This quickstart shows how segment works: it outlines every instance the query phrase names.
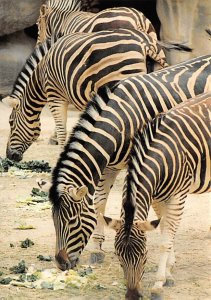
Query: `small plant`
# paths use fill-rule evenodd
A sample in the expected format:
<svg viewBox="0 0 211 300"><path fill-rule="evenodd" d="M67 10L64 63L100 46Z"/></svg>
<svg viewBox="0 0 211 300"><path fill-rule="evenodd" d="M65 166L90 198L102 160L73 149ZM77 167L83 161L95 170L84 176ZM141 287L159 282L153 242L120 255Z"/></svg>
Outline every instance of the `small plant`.
<svg viewBox="0 0 211 300"><path fill-rule="evenodd" d="M17 266L14 266L9 269L12 273L18 274L22 273L26 273L27 269L26 265L24 260L21 260Z"/></svg>
<svg viewBox="0 0 211 300"><path fill-rule="evenodd" d="M27 238L26 240L22 241L21 242L21 248L27 248L34 245L34 242Z"/></svg>

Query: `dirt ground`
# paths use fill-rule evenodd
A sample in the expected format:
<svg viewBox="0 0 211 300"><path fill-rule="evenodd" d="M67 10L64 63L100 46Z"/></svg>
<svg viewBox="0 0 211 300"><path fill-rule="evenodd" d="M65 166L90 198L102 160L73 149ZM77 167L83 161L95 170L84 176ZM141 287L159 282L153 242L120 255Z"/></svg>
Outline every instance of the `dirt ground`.
<svg viewBox="0 0 211 300"><path fill-rule="evenodd" d="M37 210L17 207L16 200L20 197L24 198L30 195L32 187L36 187L36 180L40 175L20 180L18 177L0 176L0 198L1 202L0 217L0 270L5 274L9 274L9 268L19 263L23 258L28 266L34 264L36 268L55 268L54 262L38 262L37 255L54 255L55 239L54 229L51 217L51 209ZM209 259L211 247L210 246L211 240L206 238L211 223L210 218L211 213L209 201L210 195L206 194L196 196L192 195L188 197L183 220L176 237L175 245L177 262L173 273L175 278L175 287L165 288L165 300L206 300L211 299L210 281L211 277L211 268ZM0 299L61 299L84 300L88 299L99 300L105 299L112 300L119 300L124 299L125 289L122 271L115 256L113 244L114 240L114 232L106 228L106 240L103 247L106 252L105 260L102 265L95 265L94 270L96 285L79 289L68 288L62 291L40 290L0 285ZM42 132L38 141L31 146L24 156L24 160L44 160L49 162L52 167L55 163L59 152L58 146L48 145L48 139L54 127L53 120L48 110L44 109L42 116ZM150 291L155 279L156 269L159 256L159 244L160 234L158 229L148 234L148 260L143 280L144 290L144 299L149 299ZM110 195L105 215L118 218L120 213L122 182L125 172L121 172ZM5 157L6 144L9 131L8 119L10 110L0 103L0 156ZM81 263L89 265L89 257L92 246L91 241L81 255ZM76 111L70 111L68 121L69 130L73 126L79 115ZM20 242L28 238L34 242L34 246L26 249L20 248ZM22 231L14 229L21 223L33 225L35 229ZM150 212L150 219L155 215ZM9 246L12 242L14 247Z"/></svg>

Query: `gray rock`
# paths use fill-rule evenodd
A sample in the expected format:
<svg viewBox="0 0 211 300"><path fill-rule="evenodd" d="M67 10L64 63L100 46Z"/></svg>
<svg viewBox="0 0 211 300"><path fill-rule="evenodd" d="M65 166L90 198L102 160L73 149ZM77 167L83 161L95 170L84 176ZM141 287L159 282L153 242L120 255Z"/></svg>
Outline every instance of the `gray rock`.
<svg viewBox="0 0 211 300"><path fill-rule="evenodd" d="M91 252L90 255L90 264L100 264L104 262L105 254L106 253L102 252L98 251L100 252Z"/></svg>
<svg viewBox="0 0 211 300"><path fill-rule="evenodd" d="M39 16L39 12L40 6L46 1L44 0L0 0L0 36L1 36L15 32L31 26L36 23Z"/></svg>
<svg viewBox="0 0 211 300"><path fill-rule="evenodd" d="M160 36L162 41L169 43L176 43L183 44L193 49L193 52L188 52L173 50L166 52L167 62L171 65L176 64L181 62L201 55L210 54L211 50L211 40L209 36L205 30L211 27L210 21L211 9L211 1L203 0L193 0L189 1L183 0L157 0L157 13L161 22L161 27Z"/></svg>
<svg viewBox="0 0 211 300"><path fill-rule="evenodd" d="M5 36L0 39L0 97L5 96L11 93L14 83L26 60L32 52L35 45L36 41L25 34L23 30L15 33L8 36Z"/></svg>

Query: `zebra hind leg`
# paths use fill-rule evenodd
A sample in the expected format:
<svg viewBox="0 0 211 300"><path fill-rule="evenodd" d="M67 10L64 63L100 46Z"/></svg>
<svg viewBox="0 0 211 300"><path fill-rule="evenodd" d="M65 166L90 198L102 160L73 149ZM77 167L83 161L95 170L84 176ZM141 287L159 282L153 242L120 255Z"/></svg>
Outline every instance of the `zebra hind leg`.
<svg viewBox="0 0 211 300"><path fill-rule="evenodd" d="M62 151L64 144L65 146L66 138L66 129L67 117L67 113L68 103L65 101L61 99L54 99L52 100L48 99L48 105L53 116L55 121L56 127L56 135L58 140L58 144L60 145Z"/></svg>
<svg viewBox="0 0 211 300"><path fill-rule="evenodd" d="M56 129L55 129L53 134L51 135L48 143L51 145L58 145L58 141L57 136Z"/></svg>

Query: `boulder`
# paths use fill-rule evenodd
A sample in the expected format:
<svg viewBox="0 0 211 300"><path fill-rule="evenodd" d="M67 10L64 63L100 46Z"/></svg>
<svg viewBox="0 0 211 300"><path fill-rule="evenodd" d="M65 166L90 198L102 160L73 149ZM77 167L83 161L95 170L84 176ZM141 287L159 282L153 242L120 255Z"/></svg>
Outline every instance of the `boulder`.
<svg viewBox="0 0 211 300"><path fill-rule="evenodd" d="M39 12L40 6L46 1L44 0L0 0L0 36L1 36L15 32L31 26L36 23L39 16Z"/></svg>
<svg viewBox="0 0 211 300"><path fill-rule="evenodd" d="M157 0L157 13L159 17L161 24L160 36L162 41L169 43L176 43L183 44L193 49L193 52L184 52L173 50L166 53L168 63L172 65L198 56L211 53L211 41L209 36L206 32L206 29L211 29L211 24L210 20L211 12L211 1L203 0L193 0L189 1L185 0Z"/></svg>
<svg viewBox="0 0 211 300"><path fill-rule="evenodd" d="M7 36L1 37L0 42L0 96L2 97L8 95L12 90L14 83L26 60L33 50L36 42L35 40L26 35L24 31L20 31L13 34Z"/></svg>

